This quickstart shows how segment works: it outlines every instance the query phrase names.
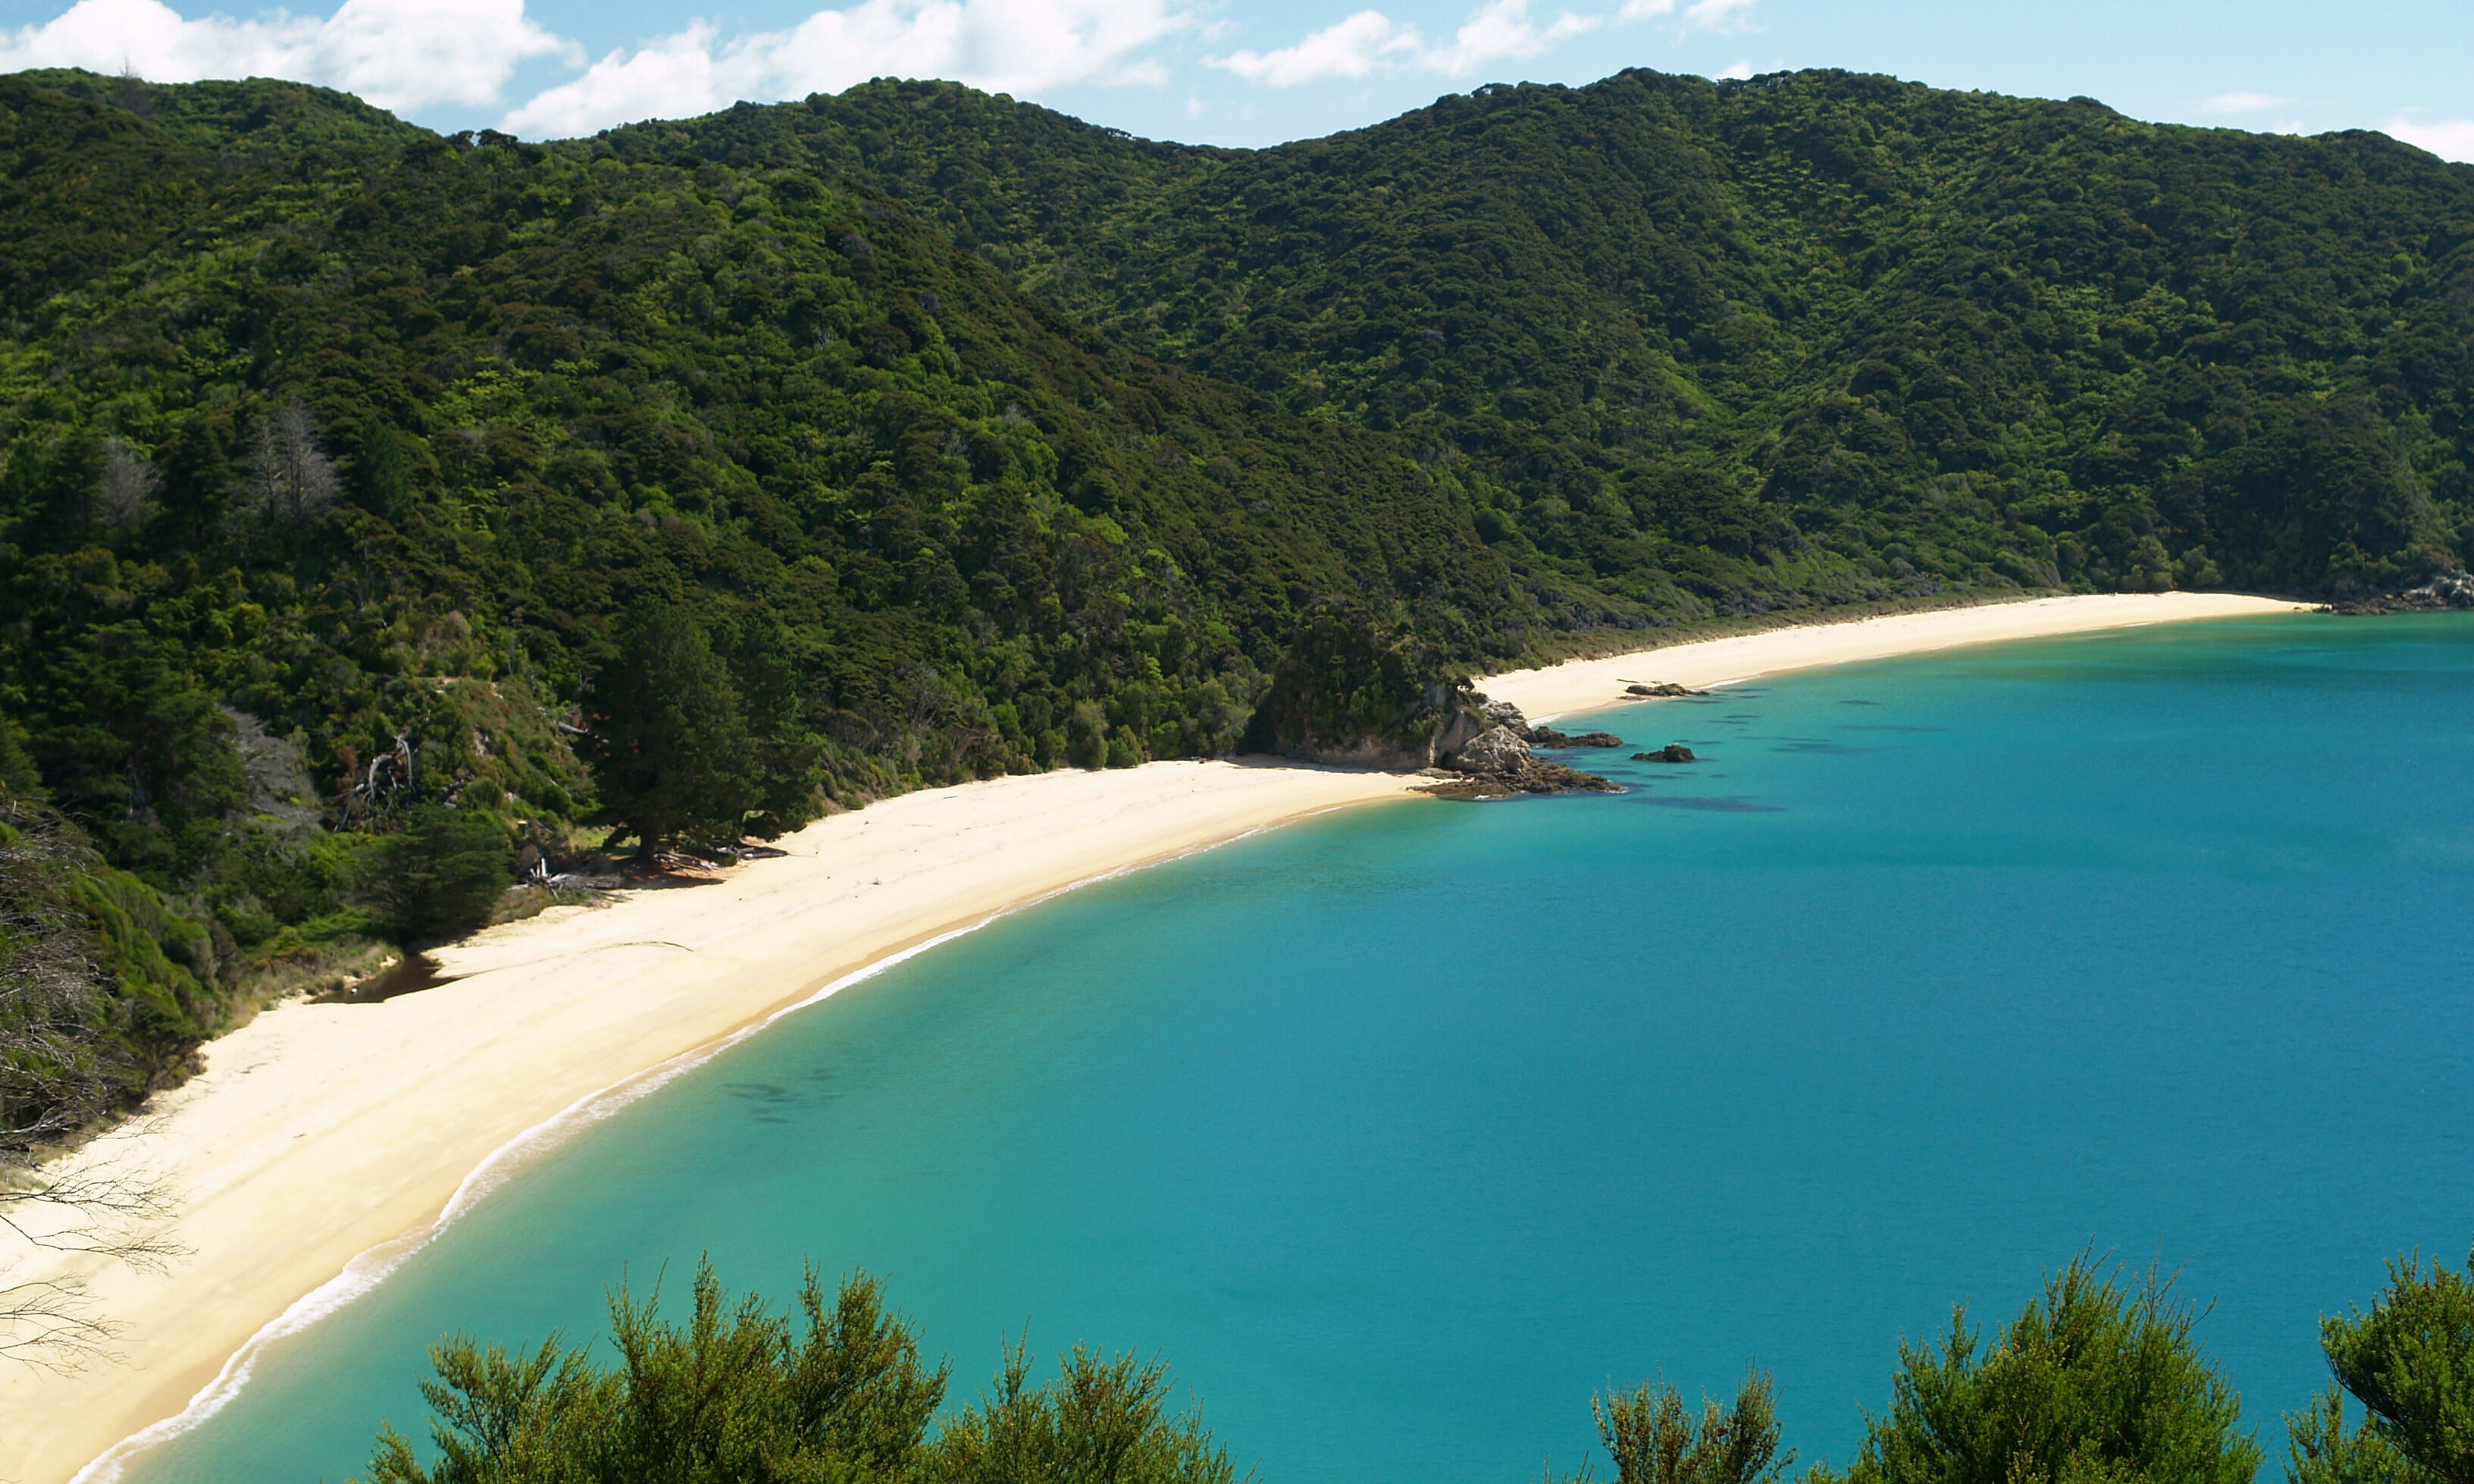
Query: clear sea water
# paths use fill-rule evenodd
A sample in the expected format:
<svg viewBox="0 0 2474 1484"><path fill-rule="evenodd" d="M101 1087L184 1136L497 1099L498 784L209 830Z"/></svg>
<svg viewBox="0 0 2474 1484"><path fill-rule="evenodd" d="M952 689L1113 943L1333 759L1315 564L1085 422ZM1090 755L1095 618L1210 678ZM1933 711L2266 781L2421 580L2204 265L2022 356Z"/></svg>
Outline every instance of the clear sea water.
<svg viewBox="0 0 2474 1484"><path fill-rule="evenodd" d="M1886 1407L1899 1341L1938 1336L1954 1302L1998 1322L2081 1250L2173 1271L2274 1461L2283 1414L2322 1385L2316 1320L2369 1299L2400 1251L2463 1257L2474 1215L2474 618L2200 623L2025 644L1821 671L1595 718L1640 746L1687 742L1700 766L1609 765L1627 795L1367 808L1081 889L968 936L796 1014L591 1131L478 1206L374 1292L270 1355L235 1403L132 1472L147 1483L339 1479L363 1466L378 1420L419 1432L424 1347L450 1328L504 1341L598 1332L611 1281L685 1283L708 1252L726 1284L788 1297L803 1262L876 1271L973 1396L1014 1335L1049 1355L1078 1341L1165 1355L1236 1454L1273 1481L1520 1481L1591 1457L1590 1392L1660 1374L1694 1394L1773 1371L1790 1446L1844 1462L1870 1409Z"/></svg>

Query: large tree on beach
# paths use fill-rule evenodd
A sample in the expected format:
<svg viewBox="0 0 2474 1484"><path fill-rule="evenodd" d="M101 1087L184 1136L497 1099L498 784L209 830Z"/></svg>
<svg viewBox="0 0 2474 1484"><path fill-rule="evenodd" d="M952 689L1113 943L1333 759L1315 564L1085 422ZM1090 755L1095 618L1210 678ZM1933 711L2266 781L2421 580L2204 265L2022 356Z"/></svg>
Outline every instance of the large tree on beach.
<svg viewBox="0 0 2474 1484"><path fill-rule="evenodd" d="M736 842L749 815L764 803L763 775L737 685L696 615L680 605L649 600L629 612L618 635L617 652L592 681L586 751L594 763L604 820L637 839L646 859L669 841L695 835Z"/></svg>

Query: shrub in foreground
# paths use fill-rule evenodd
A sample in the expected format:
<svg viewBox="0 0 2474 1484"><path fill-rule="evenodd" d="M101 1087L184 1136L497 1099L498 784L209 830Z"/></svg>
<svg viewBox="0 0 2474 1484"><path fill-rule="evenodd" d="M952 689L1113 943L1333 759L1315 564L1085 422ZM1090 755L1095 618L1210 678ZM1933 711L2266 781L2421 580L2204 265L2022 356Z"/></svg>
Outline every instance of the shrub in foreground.
<svg viewBox="0 0 2474 1484"><path fill-rule="evenodd" d="M2241 1402L2191 1338L2193 1316L2153 1280L2134 1290L2079 1259L2069 1264L1983 1351L1960 1309L1942 1347L1904 1348L1891 1413L1871 1420L1856 1461L1842 1474L1816 1468L1813 1484L2247 1484L2258 1472L2262 1451L2252 1439L2236 1431Z"/></svg>
<svg viewBox="0 0 2474 1484"><path fill-rule="evenodd" d="M2335 1384L2311 1409L2290 1421L2290 1473L2295 1484L2463 1484L2474 1479L2474 1253L2464 1272L2455 1272L2436 1260L2426 1268L2417 1255L2391 1262L2389 1286L2366 1314L2323 1319L2322 1338ZM2348 1395L2364 1409L2364 1421L2350 1435L2344 1428L2344 1399Z"/></svg>
<svg viewBox="0 0 2474 1484"><path fill-rule="evenodd" d="M1234 1470L1194 1413L1170 1415L1166 1369L1127 1358L1104 1362L1078 1348L1049 1386L1031 1386L1024 1353L1009 1350L993 1393L930 1435L929 1422L945 1396L950 1367L926 1368L909 1324L885 1312L878 1281L862 1273L845 1279L832 1299L812 1270L799 1295L797 1319L769 1312L759 1298L727 1299L707 1264L698 1266L691 1317L683 1326L659 1316L657 1296L640 1304L622 1289L610 1305L618 1367L603 1371L583 1348L562 1352L555 1336L526 1356L455 1336L432 1348L436 1378L424 1383L439 1462L424 1469L410 1440L383 1425L368 1474L369 1484L865 1484L881 1481L952 1484L1070 1479L1081 1484L1231 1484Z"/></svg>

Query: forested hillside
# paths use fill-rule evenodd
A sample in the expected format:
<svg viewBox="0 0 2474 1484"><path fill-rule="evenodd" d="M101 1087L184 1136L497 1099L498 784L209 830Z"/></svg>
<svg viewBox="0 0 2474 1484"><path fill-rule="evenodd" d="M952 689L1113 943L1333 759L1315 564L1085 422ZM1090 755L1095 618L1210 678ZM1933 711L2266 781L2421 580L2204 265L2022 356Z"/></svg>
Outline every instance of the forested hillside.
<svg viewBox="0 0 2474 1484"><path fill-rule="evenodd" d="M1816 71L1727 84L1631 71L1587 87L1489 86L1363 131L1253 153L1157 146L948 85L878 83L831 98L613 132L607 142L627 157L798 161L917 205L1039 296L1140 350L1259 391L1297 412L1401 435L1477 494L1482 532L1516 563L1577 578L1612 619L1829 600L1926 580L2340 592L2413 580L2456 555L2474 521L2466 448L2474 361L2474 172L2369 133L2305 139L2143 124L2100 107L1935 90L1882 78Z"/></svg>
<svg viewBox="0 0 2474 1484"><path fill-rule="evenodd" d="M272 81L175 86L54 71L0 78L0 785L59 860L85 862L128 1086L166 1069L278 970L469 926L520 867L594 848L763 836L888 791L1010 771L1220 753L1236 744L1300 626L1367 635L1388 672L1482 669L1696 618L2023 589L2236 586L2327 595L2405 584L2457 562L2474 526L2465 424L2474 385L2474 174L2369 134L2302 140L2140 125L2104 110L1809 73L1725 85L1631 72L1588 88L1487 87L1363 132L1253 153L1150 143L946 84L898 84L546 145L424 132L337 93ZM0 1085L0 1123L30 1116Z"/></svg>
<svg viewBox="0 0 2474 1484"><path fill-rule="evenodd" d="M0 79L0 780L62 811L208 955L140 967L105 954L133 994L145 987L182 1034L145 1038L143 1059L161 1061L219 1024L250 973L327 943L449 927L416 902L390 915L386 838L486 818L503 829L497 881L520 845L559 858L588 821L642 841L772 834L833 803L1008 771L1224 753L1241 733L1296 614L1325 597L1364 602L1467 659L1521 652L1527 602L1455 495L1392 446L1146 361L1040 307L910 210L787 170L621 161L608 148L437 138L335 94L274 82L143 89L74 73Z"/></svg>

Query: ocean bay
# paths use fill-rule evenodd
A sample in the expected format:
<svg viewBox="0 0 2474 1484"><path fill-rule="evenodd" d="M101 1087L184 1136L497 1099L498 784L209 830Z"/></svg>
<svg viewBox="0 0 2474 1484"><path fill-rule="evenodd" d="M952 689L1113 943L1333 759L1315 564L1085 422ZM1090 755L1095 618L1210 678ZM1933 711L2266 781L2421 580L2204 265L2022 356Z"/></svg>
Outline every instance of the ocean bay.
<svg viewBox="0 0 2474 1484"><path fill-rule="evenodd" d="M1789 1445L1843 1462L1867 1408L1885 1406L1898 1340L1936 1333L1955 1300L1997 1321L2083 1247L2176 1270L2264 1442L2320 1381L2316 1317L2369 1299L2384 1259L2412 1245L2453 1258L2474 1228L2462 927L2474 891L2464 620L2442 617L2190 625L1937 655L1807 674L1595 718L1639 747L1685 740L1708 761L1688 767L1610 765L1635 793L1472 807L1397 804L1297 827L1082 890L1000 922L788 1019L602 1125L478 1206L373 1294L270 1355L233 1405L131 1472L143 1480L339 1477L360 1466L379 1417L417 1433L422 1350L449 1327L506 1342L597 1332L605 1283L684 1279L706 1251L728 1284L786 1295L802 1261L879 1272L971 1396L1023 1326L1041 1357L1076 1341L1165 1353L1236 1453L1273 1478L1488 1477L1583 1461L1590 1389L1660 1373L1691 1392L1730 1388L1751 1363L1776 1372Z"/></svg>

